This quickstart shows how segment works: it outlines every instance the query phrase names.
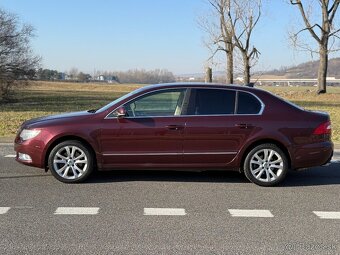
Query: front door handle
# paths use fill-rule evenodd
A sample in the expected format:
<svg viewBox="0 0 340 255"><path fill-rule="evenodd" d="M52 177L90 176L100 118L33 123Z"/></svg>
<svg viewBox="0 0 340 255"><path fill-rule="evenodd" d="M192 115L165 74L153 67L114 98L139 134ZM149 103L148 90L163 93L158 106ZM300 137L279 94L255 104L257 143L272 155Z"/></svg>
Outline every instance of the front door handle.
<svg viewBox="0 0 340 255"><path fill-rule="evenodd" d="M184 126L178 125L167 125L166 128L170 130L180 130L184 128Z"/></svg>
<svg viewBox="0 0 340 255"><path fill-rule="evenodd" d="M254 125L243 123L238 123L240 124L235 124L236 127L243 129L252 128L253 126Z"/></svg>

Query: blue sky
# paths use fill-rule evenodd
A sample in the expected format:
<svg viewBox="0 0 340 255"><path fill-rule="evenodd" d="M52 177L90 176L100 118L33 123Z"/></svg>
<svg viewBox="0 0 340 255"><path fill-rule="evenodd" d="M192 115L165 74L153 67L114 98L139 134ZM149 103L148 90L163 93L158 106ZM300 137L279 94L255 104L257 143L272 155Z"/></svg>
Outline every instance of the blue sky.
<svg viewBox="0 0 340 255"><path fill-rule="evenodd" d="M1 0L0 7L17 14L23 22L29 23L36 28L36 36L33 40L33 49L43 58L42 67L66 71L74 67L91 74L94 70L107 71L121 71L137 68L153 69L158 68L165 68L177 74L181 74L202 72L210 53L203 43L204 33L197 24L198 17L205 14L208 6L204 0L105 0L98 1L92 0L29 0ZM296 52L289 46L287 32L293 20L299 18L297 11L284 0L266 0L264 7L264 14L254 34L253 43L262 52L256 70L268 70L282 66L291 66L311 59L310 55ZM223 70L223 65L215 67Z"/></svg>

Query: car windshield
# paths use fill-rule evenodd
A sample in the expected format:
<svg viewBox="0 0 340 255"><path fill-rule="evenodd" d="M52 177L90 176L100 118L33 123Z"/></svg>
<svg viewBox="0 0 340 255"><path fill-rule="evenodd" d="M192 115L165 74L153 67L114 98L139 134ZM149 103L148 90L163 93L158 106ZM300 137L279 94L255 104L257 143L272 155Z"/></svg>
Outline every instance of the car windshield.
<svg viewBox="0 0 340 255"><path fill-rule="evenodd" d="M103 112L107 110L113 106L114 105L127 98L140 92L143 88L139 88L139 89L133 91L120 97L106 105L101 108L100 108L95 112L98 113Z"/></svg>

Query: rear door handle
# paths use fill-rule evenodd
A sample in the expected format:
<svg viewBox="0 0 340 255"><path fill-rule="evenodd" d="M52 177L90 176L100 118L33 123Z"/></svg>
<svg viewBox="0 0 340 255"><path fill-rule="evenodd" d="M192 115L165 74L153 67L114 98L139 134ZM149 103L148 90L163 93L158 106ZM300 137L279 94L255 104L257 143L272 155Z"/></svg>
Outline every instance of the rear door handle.
<svg viewBox="0 0 340 255"><path fill-rule="evenodd" d="M182 130L184 127L185 126L179 125L167 125L166 128L170 130Z"/></svg>
<svg viewBox="0 0 340 255"><path fill-rule="evenodd" d="M243 123L238 123L240 124L235 124L236 127L238 127L242 129L252 128L253 126L254 125Z"/></svg>

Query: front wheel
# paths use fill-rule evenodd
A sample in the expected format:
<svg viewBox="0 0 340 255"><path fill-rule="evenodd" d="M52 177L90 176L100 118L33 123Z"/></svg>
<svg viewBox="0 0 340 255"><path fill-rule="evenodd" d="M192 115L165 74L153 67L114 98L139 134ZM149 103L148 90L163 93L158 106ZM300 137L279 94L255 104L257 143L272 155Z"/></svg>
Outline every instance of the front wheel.
<svg viewBox="0 0 340 255"><path fill-rule="evenodd" d="M247 155L244 162L244 172L247 178L252 182L258 185L263 186L273 186L281 182L285 177L288 171L288 161L286 156L284 152L274 144L262 144L252 149Z"/></svg>
<svg viewBox="0 0 340 255"><path fill-rule="evenodd" d="M75 140L71 140L60 143L53 148L49 156L48 162L49 168L53 176L60 181L66 183L72 183L81 182L85 180L90 175L93 170L93 157L91 154L89 149L80 142Z"/></svg>

